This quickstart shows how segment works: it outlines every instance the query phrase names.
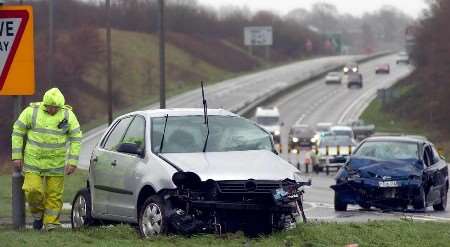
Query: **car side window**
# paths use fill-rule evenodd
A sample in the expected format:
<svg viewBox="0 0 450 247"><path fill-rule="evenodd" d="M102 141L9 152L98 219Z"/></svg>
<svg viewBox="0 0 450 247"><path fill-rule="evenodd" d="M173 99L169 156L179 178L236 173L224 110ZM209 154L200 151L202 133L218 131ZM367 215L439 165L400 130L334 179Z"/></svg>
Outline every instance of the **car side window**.
<svg viewBox="0 0 450 247"><path fill-rule="evenodd" d="M424 151L424 161L426 166L428 167L432 165L433 163L433 158L432 158L433 156L429 146L425 146Z"/></svg>
<svg viewBox="0 0 450 247"><path fill-rule="evenodd" d="M139 149L143 151L145 148L145 119L141 116L136 116L133 120L128 129L121 142L122 143L132 143L137 145Z"/></svg>
<svg viewBox="0 0 450 247"><path fill-rule="evenodd" d="M431 163L435 164L439 162L440 160L440 156L438 152L434 146L432 148L433 158L433 162Z"/></svg>
<svg viewBox="0 0 450 247"><path fill-rule="evenodd" d="M113 128L114 128L109 134L105 143L104 144L103 148L110 151L115 151L119 144L132 119L134 119L132 117L128 117L120 120L119 121Z"/></svg>

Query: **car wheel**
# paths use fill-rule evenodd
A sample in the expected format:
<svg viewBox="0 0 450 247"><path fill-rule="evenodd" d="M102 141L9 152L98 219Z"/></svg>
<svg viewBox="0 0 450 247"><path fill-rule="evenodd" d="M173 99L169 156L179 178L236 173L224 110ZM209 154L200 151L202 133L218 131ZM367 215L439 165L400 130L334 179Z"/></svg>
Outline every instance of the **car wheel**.
<svg viewBox="0 0 450 247"><path fill-rule="evenodd" d="M335 192L334 203L335 212L336 211L347 211L347 203L343 202L339 194L340 193Z"/></svg>
<svg viewBox="0 0 450 247"><path fill-rule="evenodd" d="M426 208L426 195L423 188L421 188L418 196L413 202L413 208L417 210L425 210Z"/></svg>
<svg viewBox="0 0 450 247"><path fill-rule="evenodd" d="M163 234L167 233L168 228L168 224L167 215L168 207L166 202L161 198L157 195L153 195L148 198L141 207L138 220L139 230L141 237L146 238Z"/></svg>
<svg viewBox="0 0 450 247"><path fill-rule="evenodd" d="M77 193L72 203L71 216L71 223L72 229L78 229L94 225L98 222L91 215L92 210L91 195L89 189L83 188Z"/></svg>
<svg viewBox="0 0 450 247"><path fill-rule="evenodd" d="M447 187L445 191L441 191L441 199L440 203L433 205L433 209L436 211L444 211L446 210L447 202Z"/></svg>

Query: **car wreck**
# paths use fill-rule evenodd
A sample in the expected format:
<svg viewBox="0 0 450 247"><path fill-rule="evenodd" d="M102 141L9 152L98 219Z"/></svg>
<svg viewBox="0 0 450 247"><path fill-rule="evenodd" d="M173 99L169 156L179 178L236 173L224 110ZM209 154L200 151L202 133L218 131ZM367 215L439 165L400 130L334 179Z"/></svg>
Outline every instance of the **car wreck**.
<svg viewBox="0 0 450 247"><path fill-rule="evenodd" d="M266 233L295 226L296 222L306 219L303 209L303 187L310 184L310 180L305 182L300 176L301 172L277 155L271 134L251 121L224 110L205 109L171 109L142 111L130 113L117 118L105 133L92 153L87 187L79 191L73 202L71 220L74 229L99 224L104 221L122 222L137 224L142 237L149 237L170 232L182 234L231 232L242 230L249 234Z"/></svg>
<svg viewBox="0 0 450 247"><path fill-rule="evenodd" d="M421 138L407 137L372 137L365 140L358 146L352 155L336 175L336 184L330 187L335 191L334 206L336 211L346 211L348 204L355 204L367 209L374 207L390 210L407 210L411 207L415 210L424 210L430 205L436 210L445 210L447 205L448 177L447 163L439 155L431 143Z"/></svg>

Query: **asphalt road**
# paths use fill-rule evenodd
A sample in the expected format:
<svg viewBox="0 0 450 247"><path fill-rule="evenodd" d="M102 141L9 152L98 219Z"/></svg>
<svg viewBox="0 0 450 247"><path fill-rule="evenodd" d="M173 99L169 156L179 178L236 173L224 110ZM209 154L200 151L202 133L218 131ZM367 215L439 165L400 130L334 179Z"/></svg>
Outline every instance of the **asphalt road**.
<svg viewBox="0 0 450 247"><path fill-rule="evenodd" d="M308 151L302 151L299 156L286 154L287 136L289 129L294 123L298 122L314 126L320 122L330 122L336 124L342 124L357 119L364 109L376 95L378 89L388 87L411 72L412 68L404 65L395 65L395 56L386 56L360 65L360 70L364 78L364 87L360 89L349 89L344 85L325 85L324 77L270 104L279 108L281 117L284 123L282 134L283 151L282 156L296 165L299 160L301 164L309 156ZM306 177L312 177L313 184L311 188L307 188L305 196L305 205L307 217L314 220L337 221L360 221L404 218L426 220L450 220L450 213L444 212L434 212L432 208L428 208L424 213L382 212L378 210L365 211L356 206L349 207L348 212L334 212L334 192L329 188L334 182L334 174L327 176L323 173L318 175L306 173L303 165L300 166ZM391 64L391 73L387 75L376 75L374 72L376 64L387 63Z"/></svg>
<svg viewBox="0 0 450 247"><path fill-rule="evenodd" d="M299 82L318 74L323 71L359 58L364 56L334 56L303 61L290 64L235 78L214 84L205 88L209 108L221 108L235 112L239 108L248 104L265 95L285 86ZM105 129L107 125L102 125L86 133L83 139L80 157L80 167L87 170L91 153ZM201 93L200 88L168 99L167 104L167 108L179 108L202 107ZM145 109L155 109L159 108L159 103L148 107Z"/></svg>

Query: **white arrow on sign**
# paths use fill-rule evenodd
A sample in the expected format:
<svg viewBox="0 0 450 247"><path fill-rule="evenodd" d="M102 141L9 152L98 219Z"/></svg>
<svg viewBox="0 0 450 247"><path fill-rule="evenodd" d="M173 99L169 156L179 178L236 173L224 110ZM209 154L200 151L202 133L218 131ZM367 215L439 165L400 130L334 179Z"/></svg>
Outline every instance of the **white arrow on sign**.
<svg viewBox="0 0 450 247"><path fill-rule="evenodd" d="M1 70L0 79L0 90L2 90L4 84L9 71L11 65L15 55L27 23L28 19L28 14L26 11L14 10L5 10L0 12L0 72Z"/></svg>

